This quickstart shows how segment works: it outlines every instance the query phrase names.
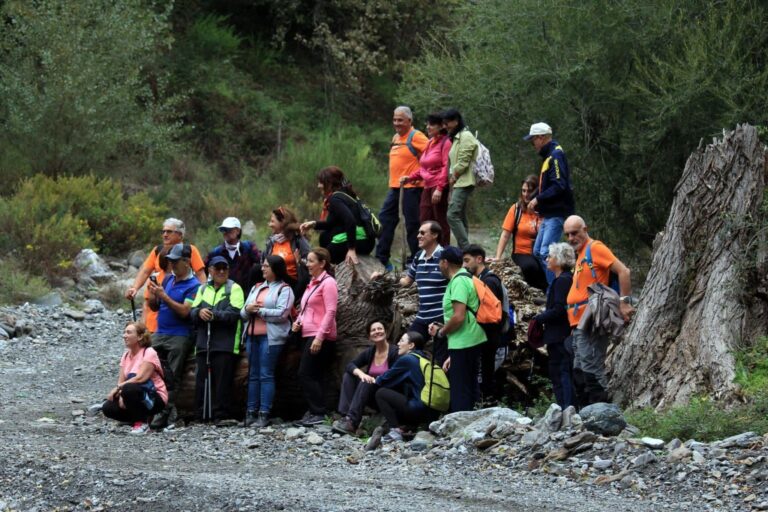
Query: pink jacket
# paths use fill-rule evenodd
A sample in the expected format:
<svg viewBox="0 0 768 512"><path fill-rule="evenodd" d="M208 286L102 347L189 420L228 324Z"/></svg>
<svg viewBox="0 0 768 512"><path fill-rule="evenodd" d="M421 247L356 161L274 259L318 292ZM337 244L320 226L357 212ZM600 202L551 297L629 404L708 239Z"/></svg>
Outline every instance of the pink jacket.
<svg viewBox="0 0 768 512"><path fill-rule="evenodd" d="M302 337L315 337L321 340L335 341L337 336L336 323L336 314L338 298L338 290L336 280L324 271L319 277L311 279L301 299L301 311L297 320L301 323Z"/></svg>
<svg viewBox="0 0 768 512"><path fill-rule="evenodd" d="M438 188L442 190L448 186L448 155L452 144L450 140L447 136L439 135L429 140L427 146L421 156L419 169L410 174L409 178L413 180L424 179L424 188Z"/></svg>

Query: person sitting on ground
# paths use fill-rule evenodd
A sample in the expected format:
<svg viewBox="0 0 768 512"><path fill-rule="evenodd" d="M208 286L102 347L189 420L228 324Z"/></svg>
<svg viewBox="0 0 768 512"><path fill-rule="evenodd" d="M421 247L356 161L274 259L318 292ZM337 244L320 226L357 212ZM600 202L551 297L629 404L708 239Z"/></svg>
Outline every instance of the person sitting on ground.
<svg viewBox="0 0 768 512"><path fill-rule="evenodd" d="M573 395L572 373L573 358L565 348L565 340L570 334L570 327L566 307L568 294L572 284L572 275L571 270L575 264L575 254L573 248L566 243L550 244L547 261L549 270L556 276L547 293L546 310L533 318L543 326L543 341L547 347L548 359L548 369L554 395L558 404L563 409L576 404Z"/></svg>
<svg viewBox="0 0 768 512"><path fill-rule="evenodd" d="M132 284L125 292L125 297L132 300L151 275L155 275L157 283L163 283L165 276L165 269L160 265L159 256L164 247L168 252L175 245L183 242L185 231L185 225L181 220L174 218L168 218L163 222L162 233L162 245L156 246L147 257ZM206 283L205 265L198 250L194 245L190 245L192 253L190 261L193 272L200 283ZM143 321L149 331L154 333L157 329L157 312L152 311L148 303L149 291L145 290L145 301L143 305Z"/></svg>
<svg viewBox="0 0 768 512"><path fill-rule="evenodd" d="M320 247L312 250L308 255L307 264L311 280L301 300L300 313L293 326L293 332L300 332L303 339L302 354L298 374L303 395L308 405L308 410L297 423L303 426L313 426L324 422L326 412L325 389L325 378L334 350L334 344L337 335L336 322L336 313L338 302L338 287L334 278L328 250Z"/></svg>
<svg viewBox="0 0 768 512"><path fill-rule="evenodd" d="M240 313L243 320L247 322L244 331L246 337L249 366L247 405L245 423L246 427L255 423L258 428L265 427L269 424L269 416L275 393L275 368L282 349L289 335L291 326L290 313L294 303L293 291L286 281L287 274L285 262L280 256L268 255L262 266L262 271L265 281L256 285L252 288Z"/></svg>
<svg viewBox="0 0 768 512"><path fill-rule="evenodd" d="M358 197L352 186L338 167L331 166L323 169L317 175L317 185L324 195L323 211L320 220L304 222L300 227L302 235L309 229L314 229L323 231L320 236L320 245L331 253L330 263L337 264L345 261L349 264L355 264L359 263L357 256L370 254L374 247L375 240L368 237L364 228L357 203Z"/></svg>
<svg viewBox="0 0 768 512"><path fill-rule="evenodd" d="M241 326L240 311L244 305L244 295L241 287L229 278L229 262L222 256L217 256L211 259L208 271L212 277L212 281L200 287L194 300L190 314L197 331L196 344L196 397L197 419L202 420L213 420L214 424L223 426L235 424L231 405L235 370L241 351ZM207 398L210 402L206 403L206 382L210 378L211 393Z"/></svg>
<svg viewBox="0 0 768 512"><path fill-rule="evenodd" d="M107 417L122 422L133 424L131 434L145 434L149 428L148 421L151 416L163 410L168 400L168 394L163 378L162 367L157 354L151 347L150 333L141 322L129 322L124 329L123 338L126 350L120 361L120 369L117 386L110 391L102 407L102 413Z"/></svg>
<svg viewBox="0 0 768 512"><path fill-rule="evenodd" d="M487 341L485 333L476 320L476 313L481 305L470 274L463 267L463 253L458 247L448 246L441 252L439 264L441 272L449 281L443 300L444 325L436 323L429 325L429 333L433 336L447 336L449 357L442 365L447 373L450 384L450 412L473 410L479 394L478 379L481 345Z"/></svg>
<svg viewBox="0 0 768 512"><path fill-rule="evenodd" d="M631 305L631 279L630 270L601 241L590 239L585 219L573 214L565 220L564 229L569 243L577 255L573 281L567 297L567 311L570 325L573 329L572 336L574 356L573 381L576 397L579 407L609 400L605 367L605 357L610 340L608 336L601 335L577 328L587 307L588 301L588 288L592 283L598 282L608 286L612 272L618 275L620 294L620 308L624 321L628 322L635 309ZM587 249L590 250L591 262L587 259Z"/></svg>
<svg viewBox="0 0 768 512"><path fill-rule="evenodd" d="M409 331L401 337L397 345L398 358L388 371L376 379L375 383L379 388L376 392L375 397L378 407L384 416L390 429L388 433L382 438L382 442L402 441L404 432L408 431L409 426L415 426L433 421L439 416L439 412L427 406L421 399L421 392L425 385L425 381L421 366L420 360L416 355L427 358L423 351L425 342L420 333Z"/></svg>
<svg viewBox="0 0 768 512"><path fill-rule="evenodd" d="M388 343L386 329L384 323L379 320L374 320L368 324L369 339L373 344L361 352L347 365L342 381L338 410L344 417L333 424L333 429L339 432L354 435L362 419L363 411L367 405L376 408L375 395L376 388L375 380L391 368L398 357L398 348Z"/></svg>
<svg viewBox="0 0 768 512"><path fill-rule="evenodd" d="M537 258L533 253L534 242L538 233L539 225L541 220L538 213L528 208L528 203L536 193L539 179L534 175L529 175L523 180L520 198L509 210L504 220L501 233L497 247L494 260L500 260L509 240L512 239L512 259L519 267L527 284L543 291L547 289L546 277Z"/></svg>
<svg viewBox="0 0 768 512"><path fill-rule="evenodd" d="M481 371L481 393L484 403L492 400L496 392L494 375L497 349L501 346L502 330L502 322L509 319L502 310L502 317L498 323L481 323L480 325L487 337L487 341L480 345ZM463 258L464 268L472 275L481 280L500 302L504 304L504 294L502 280L488 268L485 263L486 252L483 248L475 244L469 244L463 251Z"/></svg>
<svg viewBox="0 0 768 512"><path fill-rule="evenodd" d="M172 273L168 273L160 286L152 281L148 283L150 295L149 306L154 311L158 311L157 319L158 329L152 336L153 347L162 358L166 360L173 375L174 388L169 393L166 408L154 417L151 427L158 430L175 424L178 418L175 402L175 397L182 384L186 361L194 345L192 338L192 324L189 313L200 284L191 269L191 246L187 244L176 244L167 255L161 255L161 260L167 260L171 266Z"/></svg>
<svg viewBox="0 0 768 512"><path fill-rule="evenodd" d="M273 255L281 257L285 262L287 274L284 281L291 286L296 300L300 299L309 281L309 276L306 266L306 259L311 249L309 242L300 232L300 225L295 214L288 208L281 206L272 211L268 225L272 233L267 241L265 250L262 254L262 264L268 256Z"/></svg>
<svg viewBox="0 0 768 512"><path fill-rule="evenodd" d="M205 261L205 268L210 267L210 261L217 256L225 257L229 265L229 278L239 285L244 290L250 290L253 284L264 280L259 271L262 258L260 251L254 242L241 240L242 232L240 220L235 217L226 217L218 228L223 237L223 242L211 250L208 254Z"/></svg>

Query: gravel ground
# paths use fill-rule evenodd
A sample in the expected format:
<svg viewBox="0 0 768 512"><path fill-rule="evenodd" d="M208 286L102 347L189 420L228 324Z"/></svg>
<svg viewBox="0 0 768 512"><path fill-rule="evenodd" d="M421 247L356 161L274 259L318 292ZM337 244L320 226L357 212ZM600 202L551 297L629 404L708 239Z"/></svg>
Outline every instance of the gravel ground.
<svg viewBox="0 0 768 512"><path fill-rule="evenodd" d="M604 486L510 467L501 460L471 449L459 456L437 458L426 452L415 452L403 443L366 453L361 440L333 434L325 427L317 429L322 443L310 445L308 432L297 439L285 440L287 424L266 429L220 428L199 425L136 437L128 435L128 428L101 417L82 414L89 404L99 401L115 382L119 357L123 351L120 333L129 315L106 311L88 314L83 322L67 317L64 308L22 307L0 309L0 322L12 316L26 334L0 343L0 510L322 510L501 510L510 511L535 509L556 511L733 510L733 506L703 504L695 487L670 488L663 494L645 495L633 489Z"/></svg>

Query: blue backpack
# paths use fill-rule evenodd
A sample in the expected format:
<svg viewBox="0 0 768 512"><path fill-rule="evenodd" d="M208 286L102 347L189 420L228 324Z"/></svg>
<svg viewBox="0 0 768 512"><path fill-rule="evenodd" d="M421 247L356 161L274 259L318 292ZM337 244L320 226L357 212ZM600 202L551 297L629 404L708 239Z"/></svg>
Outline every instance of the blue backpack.
<svg viewBox="0 0 768 512"><path fill-rule="evenodd" d="M597 281L597 276L593 266L593 263L591 251L591 246L594 240L587 245L586 250L585 257L582 261L582 263L586 263L591 272L593 279ZM620 287L618 275L614 272L611 271L609 275L609 287L613 289L616 293L620 295Z"/></svg>

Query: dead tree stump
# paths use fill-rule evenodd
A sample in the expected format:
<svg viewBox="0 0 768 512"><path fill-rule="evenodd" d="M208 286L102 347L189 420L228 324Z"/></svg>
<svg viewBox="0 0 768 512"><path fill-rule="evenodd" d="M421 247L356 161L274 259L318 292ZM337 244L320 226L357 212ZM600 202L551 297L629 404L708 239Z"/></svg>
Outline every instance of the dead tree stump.
<svg viewBox="0 0 768 512"><path fill-rule="evenodd" d="M655 241L652 262L634 319L622 341L609 357L610 388L615 402L625 405L662 407L685 402L694 395L705 394L724 399L732 398L737 390L734 384L734 350L752 343L768 326L768 304L766 292L766 253L763 204L766 181L766 149L753 126L739 125L736 129L704 148L700 146L689 158L677 187L670 214L664 230Z"/></svg>

